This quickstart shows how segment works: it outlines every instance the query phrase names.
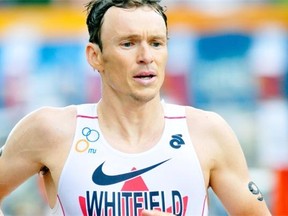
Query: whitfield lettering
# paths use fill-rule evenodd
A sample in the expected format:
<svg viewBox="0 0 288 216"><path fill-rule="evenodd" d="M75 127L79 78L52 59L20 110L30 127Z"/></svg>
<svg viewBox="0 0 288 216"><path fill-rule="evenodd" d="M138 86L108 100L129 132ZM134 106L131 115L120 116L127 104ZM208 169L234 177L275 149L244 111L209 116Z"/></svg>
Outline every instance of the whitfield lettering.
<svg viewBox="0 0 288 216"><path fill-rule="evenodd" d="M87 191L85 200L86 208L85 208L87 212L83 212L84 215L95 216L126 216L139 216L143 209L156 209L164 212L168 212L178 216L184 216L185 214L186 203L180 192L175 190L168 194L163 191L135 191L129 192L125 191L119 192L95 191Z"/></svg>

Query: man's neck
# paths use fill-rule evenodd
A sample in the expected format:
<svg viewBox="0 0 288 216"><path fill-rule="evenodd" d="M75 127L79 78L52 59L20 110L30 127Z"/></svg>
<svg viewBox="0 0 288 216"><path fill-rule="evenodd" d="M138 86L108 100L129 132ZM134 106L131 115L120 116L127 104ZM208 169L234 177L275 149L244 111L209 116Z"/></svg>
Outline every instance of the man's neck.
<svg viewBox="0 0 288 216"><path fill-rule="evenodd" d="M163 107L160 101L155 99L146 103L140 104L117 104L105 103L105 100L101 100L98 105L98 115L100 127L106 139L112 146L125 152L127 148L134 152L138 152L151 147L158 142L161 136L164 129L164 114Z"/></svg>

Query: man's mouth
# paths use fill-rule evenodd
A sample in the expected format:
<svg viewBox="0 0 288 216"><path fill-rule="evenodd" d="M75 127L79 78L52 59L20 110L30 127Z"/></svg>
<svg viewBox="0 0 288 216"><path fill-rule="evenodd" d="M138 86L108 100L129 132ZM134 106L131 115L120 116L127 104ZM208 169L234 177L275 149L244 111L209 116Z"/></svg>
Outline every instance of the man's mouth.
<svg viewBox="0 0 288 216"><path fill-rule="evenodd" d="M134 76L134 78L146 80L148 80L156 76L152 74L148 75L140 75Z"/></svg>
<svg viewBox="0 0 288 216"><path fill-rule="evenodd" d="M134 78L144 80L149 80L156 76L156 74L154 72L150 71L144 71L137 73L134 77Z"/></svg>

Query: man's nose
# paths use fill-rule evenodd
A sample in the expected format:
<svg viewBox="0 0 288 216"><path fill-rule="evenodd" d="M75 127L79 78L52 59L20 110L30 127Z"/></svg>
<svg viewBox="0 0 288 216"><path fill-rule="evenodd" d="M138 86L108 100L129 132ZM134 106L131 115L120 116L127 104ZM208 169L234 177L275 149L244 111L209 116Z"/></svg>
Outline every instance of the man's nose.
<svg viewBox="0 0 288 216"><path fill-rule="evenodd" d="M153 57L154 59L152 48L148 43L141 43L139 46L137 59L137 63L140 64L149 64L153 62Z"/></svg>

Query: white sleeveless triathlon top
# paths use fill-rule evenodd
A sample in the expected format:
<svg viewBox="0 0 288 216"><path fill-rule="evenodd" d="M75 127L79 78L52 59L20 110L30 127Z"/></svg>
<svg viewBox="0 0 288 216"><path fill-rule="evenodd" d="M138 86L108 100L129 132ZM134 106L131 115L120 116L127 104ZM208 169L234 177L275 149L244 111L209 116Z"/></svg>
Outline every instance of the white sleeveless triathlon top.
<svg viewBox="0 0 288 216"><path fill-rule="evenodd" d="M52 211L52 215L77 216L140 216L143 209L154 209L180 216L197 216L208 215L207 194L202 171L188 132L185 114L185 107L163 103L165 114L165 128L159 143L149 150L142 153L132 154L124 153L112 148L104 138L98 124L97 109L97 104L90 104L78 105L77 124L74 141L60 178L58 190L58 202Z"/></svg>

